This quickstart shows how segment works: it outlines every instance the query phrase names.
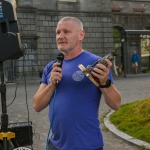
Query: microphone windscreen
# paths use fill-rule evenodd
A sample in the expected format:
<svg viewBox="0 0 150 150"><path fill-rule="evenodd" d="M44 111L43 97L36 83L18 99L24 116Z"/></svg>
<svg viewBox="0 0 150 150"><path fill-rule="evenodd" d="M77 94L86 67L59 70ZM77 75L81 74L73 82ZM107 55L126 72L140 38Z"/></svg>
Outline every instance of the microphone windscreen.
<svg viewBox="0 0 150 150"><path fill-rule="evenodd" d="M60 53L57 55L57 59L60 64L60 67L62 67L62 63L64 59L64 54L62 53Z"/></svg>
<svg viewBox="0 0 150 150"><path fill-rule="evenodd" d="M60 66L58 67L62 68L62 64L64 59L64 54L63 53L59 53L57 56L57 60L60 64ZM57 88L59 81L57 79L56 84L56 88Z"/></svg>

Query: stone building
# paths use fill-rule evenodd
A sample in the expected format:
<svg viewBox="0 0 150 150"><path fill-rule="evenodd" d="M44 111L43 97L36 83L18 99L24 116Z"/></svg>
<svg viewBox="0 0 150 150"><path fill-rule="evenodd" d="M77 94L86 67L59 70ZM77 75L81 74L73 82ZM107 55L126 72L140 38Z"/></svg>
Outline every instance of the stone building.
<svg viewBox="0 0 150 150"><path fill-rule="evenodd" d="M82 20L86 34L83 45L83 48L89 51L99 55L104 56L110 52L117 52L117 65L121 67L126 63L125 68L127 74L131 72L131 57L133 50L137 50L137 51L142 57L141 42L142 35L140 34L134 36L132 35L127 37L128 42L124 41L124 49L121 45L122 41L121 33L125 30L150 30L150 0L41 0L17 0L17 14L19 30L21 35L21 40L24 47L25 56L17 60L7 60L5 63L5 68L8 76L6 80L12 80L21 76L25 72L26 76L35 79L39 76L39 71L41 71L48 62L55 59L58 53L55 41L55 28L58 20L64 16L73 16L77 17ZM145 62L147 66L148 61L144 62L141 57L140 68L140 72ZM150 37L146 35L146 40L148 41Z"/></svg>

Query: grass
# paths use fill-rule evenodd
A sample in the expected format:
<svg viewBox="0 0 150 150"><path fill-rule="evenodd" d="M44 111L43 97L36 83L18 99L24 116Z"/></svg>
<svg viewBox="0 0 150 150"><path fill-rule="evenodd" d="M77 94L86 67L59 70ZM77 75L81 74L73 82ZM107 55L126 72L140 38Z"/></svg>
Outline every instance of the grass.
<svg viewBox="0 0 150 150"><path fill-rule="evenodd" d="M142 100L140 100L130 103L128 103L124 105L122 105L120 109L112 114L110 117L110 121L120 130L135 138L142 140L146 142L150 143L150 97L146 98Z"/></svg>

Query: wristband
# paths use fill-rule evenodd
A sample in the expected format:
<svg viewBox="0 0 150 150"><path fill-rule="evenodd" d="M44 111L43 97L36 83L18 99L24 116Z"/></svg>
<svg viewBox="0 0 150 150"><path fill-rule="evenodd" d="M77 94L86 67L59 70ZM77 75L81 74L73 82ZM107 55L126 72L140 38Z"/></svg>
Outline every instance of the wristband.
<svg viewBox="0 0 150 150"><path fill-rule="evenodd" d="M111 80L108 78L105 84L106 85L100 85L99 88L109 88L111 85Z"/></svg>

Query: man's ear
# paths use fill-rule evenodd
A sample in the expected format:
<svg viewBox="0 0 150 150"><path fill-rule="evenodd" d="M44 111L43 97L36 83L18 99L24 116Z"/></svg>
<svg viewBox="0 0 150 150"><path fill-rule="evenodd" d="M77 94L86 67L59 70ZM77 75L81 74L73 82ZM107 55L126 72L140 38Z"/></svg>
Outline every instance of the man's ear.
<svg viewBox="0 0 150 150"><path fill-rule="evenodd" d="M79 40L83 41L82 40L84 39L85 35L85 31L83 29L81 32L80 30Z"/></svg>

